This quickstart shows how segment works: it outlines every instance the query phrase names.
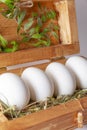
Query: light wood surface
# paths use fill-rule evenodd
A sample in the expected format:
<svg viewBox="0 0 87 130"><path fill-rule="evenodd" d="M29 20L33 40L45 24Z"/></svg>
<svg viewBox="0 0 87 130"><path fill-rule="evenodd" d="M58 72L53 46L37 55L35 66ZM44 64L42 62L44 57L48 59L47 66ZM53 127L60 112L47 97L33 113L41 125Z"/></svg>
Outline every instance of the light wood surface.
<svg viewBox="0 0 87 130"><path fill-rule="evenodd" d="M33 61L44 59L51 59L55 57L62 57L62 56L74 54L78 52L79 54L79 45L77 42L76 44L64 45L57 45L49 47L37 48L23 50L14 52L15 53L1 53L0 56L0 61L3 61L1 62L0 63L0 68L5 67L11 65L19 64Z"/></svg>
<svg viewBox="0 0 87 130"><path fill-rule="evenodd" d="M61 0L60 2L56 2L54 3L57 11L59 12L59 16L58 23L61 28L60 29L60 35L61 43L64 44L72 44L78 42L78 30L76 24L77 26L76 15L75 4L74 2L76 1L72 0Z"/></svg>
<svg viewBox="0 0 87 130"><path fill-rule="evenodd" d="M39 111L39 112L34 113L21 118L15 119L12 121L8 121L0 124L0 130L29 130L27 129L32 130L62 130L71 129L77 127L78 123L77 125L77 113L83 111L83 105L82 107L79 100L74 100L67 103L63 104L62 104L58 106L52 107L48 109ZM87 98L86 99L87 101ZM87 106L86 107L87 109Z"/></svg>

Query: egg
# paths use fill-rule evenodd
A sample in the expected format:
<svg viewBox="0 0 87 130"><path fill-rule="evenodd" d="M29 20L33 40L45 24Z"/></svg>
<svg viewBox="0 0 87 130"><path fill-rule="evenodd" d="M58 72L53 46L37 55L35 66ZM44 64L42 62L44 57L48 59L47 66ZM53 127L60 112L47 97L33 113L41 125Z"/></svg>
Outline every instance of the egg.
<svg viewBox="0 0 87 130"><path fill-rule="evenodd" d="M65 64L69 70L73 73L74 73L74 74L76 77L77 87L83 89L87 89L87 60L80 56L71 56L73 57L69 57Z"/></svg>
<svg viewBox="0 0 87 130"><path fill-rule="evenodd" d="M49 97L53 96L54 88L53 84L52 83L48 77L45 73L45 72L40 69L39 69L35 67L28 67L30 68L26 68L23 72L21 76L21 77L27 86L29 87L30 91L31 99L34 101L39 101L47 99L47 97Z"/></svg>
<svg viewBox="0 0 87 130"><path fill-rule="evenodd" d="M18 109L20 110L24 108L28 103L30 99L30 93L28 89L25 85L21 78L15 74L11 73L4 73L0 75L0 98L3 102L9 106L14 106L14 104L17 108Z"/></svg>
<svg viewBox="0 0 87 130"><path fill-rule="evenodd" d="M49 77L50 78L53 80L55 88L54 86L54 94L55 96L62 95L71 95L75 92L76 86L76 82L75 78L63 64L57 62L54 62L50 63L47 67L45 71Z"/></svg>

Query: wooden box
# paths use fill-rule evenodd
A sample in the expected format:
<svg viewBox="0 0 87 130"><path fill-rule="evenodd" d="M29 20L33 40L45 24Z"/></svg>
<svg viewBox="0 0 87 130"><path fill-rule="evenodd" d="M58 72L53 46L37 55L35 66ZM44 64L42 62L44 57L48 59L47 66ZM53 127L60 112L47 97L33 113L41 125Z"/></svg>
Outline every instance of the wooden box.
<svg viewBox="0 0 87 130"><path fill-rule="evenodd" d="M54 61L58 61L64 64L65 60L64 56L66 56L74 54L79 53L79 46L78 35L76 19L75 4L75 0L38 0L33 0L35 7L35 4L39 1L42 3L40 4L45 4L49 7L54 8L54 6L56 10L59 14L59 19L58 17L57 21L60 27L60 41L62 42L54 44L48 47L31 48L23 49L23 48L20 50L15 52L9 53L0 53L0 73L7 72L12 72L20 75L21 73L25 68L25 67L32 66L38 67L42 69L44 69L50 62ZM51 108L34 113L9 121L2 115L0 115L0 130L67 130L71 130L78 127L78 126L82 126L83 123L87 123L87 116L86 118L87 112L87 105L86 101L87 99L85 96L84 98L67 102L67 103L56 106L51 107ZM16 29L15 29L17 25L16 24L14 20L9 20L0 15L0 33L4 36L9 40L15 39L17 38ZM29 64L27 63L30 62Z"/></svg>

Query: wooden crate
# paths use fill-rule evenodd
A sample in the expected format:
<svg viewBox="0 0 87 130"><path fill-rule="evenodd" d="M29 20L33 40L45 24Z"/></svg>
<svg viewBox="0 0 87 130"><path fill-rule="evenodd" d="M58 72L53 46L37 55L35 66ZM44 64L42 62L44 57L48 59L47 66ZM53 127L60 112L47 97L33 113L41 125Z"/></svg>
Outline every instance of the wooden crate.
<svg viewBox="0 0 87 130"><path fill-rule="evenodd" d="M80 49L79 48L79 44L77 26L76 19L75 4L75 0L32 0L35 4L39 1L43 4L45 3L48 6L53 8L54 6L59 15L59 19L58 17L57 21L60 27L60 35L61 43L57 43L48 47L34 48L30 48L24 49L11 53L0 53L0 73L7 72L12 72L17 74L20 75L24 69L30 65L29 63L27 66L27 62L30 62L33 66L38 67L42 69L46 69L45 68L49 63L53 61L57 61L62 63L66 62L64 56L66 56L74 54L79 53ZM82 126L83 123L87 123L87 116L86 118L87 112L87 105L86 103L87 97L84 97L84 98L77 100L70 101L64 104L58 105L59 106L54 106L48 109L44 110L19 118L9 121L3 116L5 115L0 114L0 130L67 130L71 130L77 127ZM16 24L14 20L9 20L0 15L0 33L4 36L9 40L16 39L17 37L16 31L15 29L17 25ZM42 60L42 64L40 64L41 62ZM37 63L37 65L34 64ZM9 30L10 27L10 32ZM25 66L23 65L26 64Z"/></svg>

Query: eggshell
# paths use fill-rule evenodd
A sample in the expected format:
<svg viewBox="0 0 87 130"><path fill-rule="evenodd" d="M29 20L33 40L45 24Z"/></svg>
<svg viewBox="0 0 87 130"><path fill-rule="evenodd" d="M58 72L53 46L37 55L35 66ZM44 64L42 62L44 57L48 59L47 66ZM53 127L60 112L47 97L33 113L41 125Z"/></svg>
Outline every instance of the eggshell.
<svg viewBox="0 0 87 130"><path fill-rule="evenodd" d="M87 60L79 56L73 56L69 58L68 59L66 62L66 64L65 64L70 71L75 74L76 78L77 85L78 87L83 89L87 89Z"/></svg>
<svg viewBox="0 0 87 130"><path fill-rule="evenodd" d="M53 96L54 88L53 84L51 82L45 73L45 72L39 69L34 67L30 67L30 68L25 69L22 74L21 77L24 81L27 86L29 87L30 91L31 99L34 101L44 100L48 97L49 97Z"/></svg>
<svg viewBox="0 0 87 130"><path fill-rule="evenodd" d="M72 95L74 92L76 88L76 83L75 78L63 64L56 62L52 62L54 63L50 63L47 67L45 71L47 74L53 81L55 85L54 92L55 90L54 94L55 96L62 95Z"/></svg>
<svg viewBox="0 0 87 130"><path fill-rule="evenodd" d="M11 73L4 73L0 75L0 99L5 103L10 106L16 105L17 109L21 109L26 105L27 105L30 99L30 94L28 89L25 85L21 78L15 74Z"/></svg>

